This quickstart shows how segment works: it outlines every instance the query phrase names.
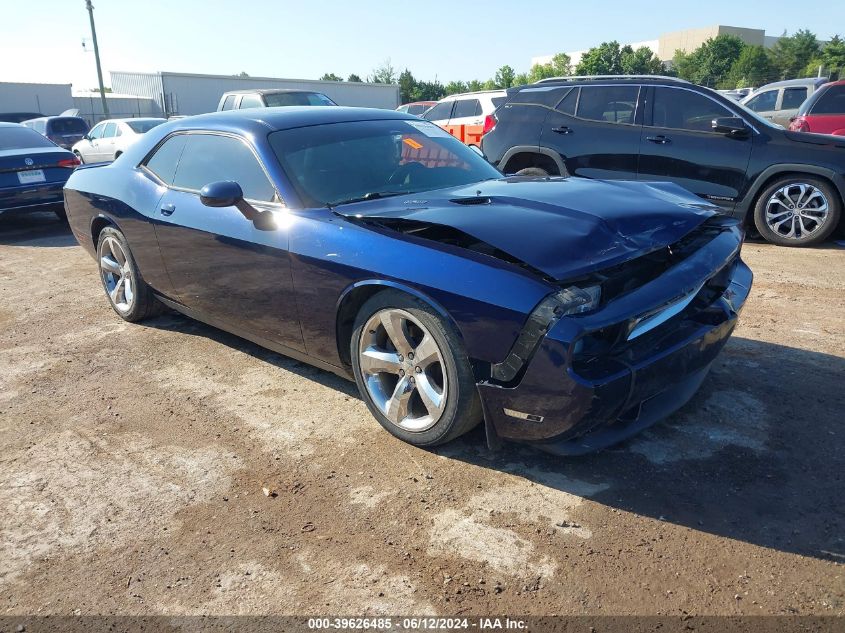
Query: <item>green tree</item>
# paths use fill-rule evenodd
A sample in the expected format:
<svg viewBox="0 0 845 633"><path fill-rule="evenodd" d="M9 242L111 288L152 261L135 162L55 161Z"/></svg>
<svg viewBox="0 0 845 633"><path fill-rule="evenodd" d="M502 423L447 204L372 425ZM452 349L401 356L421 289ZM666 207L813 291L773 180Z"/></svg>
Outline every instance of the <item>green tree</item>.
<svg viewBox="0 0 845 633"><path fill-rule="evenodd" d="M672 63L680 77L704 86L715 87L729 80L728 76L733 65L738 59L745 45L741 39L731 35L723 34L714 38L710 38L699 47L690 53L676 51Z"/></svg>
<svg viewBox="0 0 845 633"><path fill-rule="evenodd" d="M664 69L663 63L660 60L649 47L644 46L634 50L630 46L626 46L621 49L620 62L624 74L651 75L663 73Z"/></svg>
<svg viewBox="0 0 845 633"><path fill-rule="evenodd" d="M529 83L534 83L543 79L558 76L553 67L550 63L548 64L536 64L532 66L528 73Z"/></svg>
<svg viewBox="0 0 845 633"><path fill-rule="evenodd" d="M488 79L488 80L484 82L482 86L482 90L494 90L500 88L496 83L494 79Z"/></svg>
<svg viewBox="0 0 845 633"><path fill-rule="evenodd" d="M845 73L845 41L838 35L834 35L831 39L821 50L819 56L811 61L805 70L804 74L808 76L812 76L817 74L819 66L823 66L823 72L833 79L837 78L841 79Z"/></svg>
<svg viewBox="0 0 845 633"><path fill-rule="evenodd" d="M615 75L622 74L623 70L621 61L622 57L622 52L620 45L617 41L602 42L599 46L590 49L584 54L576 67L576 75ZM625 48L630 50L629 46Z"/></svg>
<svg viewBox="0 0 845 633"><path fill-rule="evenodd" d="M727 78L724 82L727 88L759 87L771 81L774 75L774 69L768 54L762 46L756 45L749 45L744 47L738 58L732 65Z"/></svg>
<svg viewBox="0 0 845 633"><path fill-rule="evenodd" d="M812 60L820 57L820 46L815 34L805 29L801 29L791 36L782 36L771 49L771 59L780 79L796 78L804 72Z"/></svg>
<svg viewBox="0 0 845 633"><path fill-rule="evenodd" d="M518 73L514 78L514 85L516 86L531 83L531 81L528 73Z"/></svg>
<svg viewBox="0 0 845 633"><path fill-rule="evenodd" d="M477 91L484 90L485 86L484 82L477 80L470 80L467 84L467 91Z"/></svg>
<svg viewBox="0 0 845 633"><path fill-rule="evenodd" d="M353 74L348 75L347 82L355 82L359 83L363 81L362 80L360 76L356 74L353 73Z"/></svg>
<svg viewBox="0 0 845 633"><path fill-rule="evenodd" d="M466 82L461 81L451 81L445 85L445 94L448 95L462 93L468 91L468 87Z"/></svg>
<svg viewBox="0 0 845 633"><path fill-rule="evenodd" d="M374 69L368 80L371 82L375 83L396 84L397 78L395 68L393 67L390 59L388 57L382 65Z"/></svg>
<svg viewBox="0 0 845 633"><path fill-rule="evenodd" d="M508 65L504 65L497 70L493 80L496 86L500 88L509 88L514 84L515 73L514 69Z"/></svg>
<svg viewBox="0 0 845 633"><path fill-rule="evenodd" d="M528 83L532 83L546 78L567 76L572 74L571 58L566 53L557 53L548 64L534 64L527 75Z"/></svg>
<svg viewBox="0 0 845 633"><path fill-rule="evenodd" d="M333 73L326 73L320 77L320 81L335 81L342 82L343 78Z"/></svg>
<svg viewBox="0 0 845 633"><path fill-rule="evenodd" d="M398 82L400 89L400 99L401 103L407 103L412 101L415 87L417 83L410 70L406 68L398 77Z"/></svg>
<svg viewBox="0 0 845 633"><path fill-rule="evenodd" d="M444 86L438 81L436 80L432 82L422 81L417 81L412 96L411 101L435 101L441 99L446 94Z"/></svg>

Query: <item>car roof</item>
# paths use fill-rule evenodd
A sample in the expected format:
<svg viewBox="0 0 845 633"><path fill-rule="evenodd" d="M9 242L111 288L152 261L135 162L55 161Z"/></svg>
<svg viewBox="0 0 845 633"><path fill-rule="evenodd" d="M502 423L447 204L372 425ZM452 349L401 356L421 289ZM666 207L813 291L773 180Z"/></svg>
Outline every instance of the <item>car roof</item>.
<svg viewBox="0 0 845 633"><path fill-rule="evenodd" d="M779 81L766 84L755 90L754 92L759 92L765 90L782 87L801 86L817 86L828 82L828 77L815 77L813 78L802 78Z"/></svg>
<svg viewBox="0 0 845 633"><path fill-rule="evenodd" d="M329 108L309 106L288 106L280 107L253 108L215 112L188 117L171 122L174 130L200 129L217 130L245 129L256 133L316 125L358 121L385 120L406 120L419 121L417 117L392 110L338 106Z"/></svg>
<svg viewBox="0 0 845 633"><path fill-rule="evenodd" d="M315 90L301 89L273 88L267 88L265 89L245 89L229 91L223 93L224 96L228 95L245 94L262 94L260 95L279 93L313 93L320 92Z"/></svg>
<svg viewBox="0 0 845 633"><path fill-rule="evenodd" d="M661 83L666 82L686 84L691 83L683 79L662 75L581 75L579 76L566 76L552 77L539 80L533 84L529 84L516 87L521 88L546 84L562 84L581 83L602 82L625 83L633 83L652 82Z"/></svg>
<svg viewBox="0 0 845 633"><path fill-rule="evenodd" d="M506 89L492 89L494 90L471 91L469 92L452 94L442 98L440 101L445 101L459 98L475 96L496 95L506 95Z"/></svg>
<svg viewBox="0 0 845 633"><path fill-rule="evenodd" d="M114 122L119 123L124 123L142 121L166 121L165 117L128 117L124 118L115 118L105 119L97 123L97 125L104 123Z"/></svg>
<svg viewBox="0 0 845 633"><path fill-rule="evenodd" d="M27 122L32 121L40 121L42 120L47 121L61 119L72 119L85 120L81 117L77 116L69 116L54 115L50 116L46 116L38 117L32 119L28 119Z"/></svg>

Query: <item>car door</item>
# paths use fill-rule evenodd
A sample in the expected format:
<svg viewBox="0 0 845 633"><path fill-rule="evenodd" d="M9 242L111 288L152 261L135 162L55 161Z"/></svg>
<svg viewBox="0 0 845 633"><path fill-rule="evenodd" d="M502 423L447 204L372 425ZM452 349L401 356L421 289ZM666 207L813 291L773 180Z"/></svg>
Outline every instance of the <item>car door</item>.
<svg viewBox="0 0 845 633"><path fill-rule="evenodd" d="M619 179L636 179L640 134L642 128L639 101L640 86L628 84L623 85L585 86L573 89L547 116L540 137L540 147L554 152L559 155L570 175L592 178Z"/></svg>
<svg viewBox="0 0 845 633"><path fill-rule="evenodd" d="M483 126L484 120L481 103L478 98L473 97L455 99L455 104L448 123L444 126L447 131L460 141L469 145L479 145L483 132Z"/></svg>
<svg viewBox="0 0 845 633"><path fill-rule="evenodd" d="M780 95L780 90L775 88L757 94L744 104L745 106L764 118L774 121L774 118L777 112L777 108Z"/></svg>
<svg viewBox="0 0 845 633"><path fill-rule="evenodd" d="M85 137L77 149L81 153L82 159L86 163L93 163L98 162L97 154L99 141L103 133L105 127L105 123L99 123L89 131L86 139Z"/></svg>
<svg viewBox="0 0 845 633"><path fill-rule="evenodd" d="M114 156L114 145L116 124L113 122L109 122L105 125L102 137L99 139L97 147L98 162L105 162L112 161Z"/></svg>
<svg viewBox="0 0 845 633"><path fill-rule="evenodd" d="M733 208L744 188L747 169L752 147L752 133L739 137L713 132L712 121L718 117L736 117L737 115L711 97L686 88L656 86L650 89L642 134L638 175L638 180L675 182L693 193L729 209Z"/></svg>
<svg viewBox="0 0 845 633"><path fill-rule="evenodd" d="M159 203L156 232L162 257L178 300L207 320L223 322L233 329L297 349L303 350L301 333L292 284L287 232L283 227L276 230L260 230L235 207L212 208L201 204L199 191L205 184L225 180L238 181L249 204L264 210L283 211L283 206L271 181L254 151L244 139L231 135L208 132L171 135L159 151L171 143L177 144L169 151L178 151L180 142L184 145L171 182L167 183L167 173L160 177L168 186Z"/></svg>
<svg viewBox="0 0 845 633"><path fill-rule="evenodd" d="M808 98L808 88L805 86L798 86L784 88L781 95L781 99L776 112L772 120L776 123L784 127L788 128L790 122L796 116L801 105Z"/></svg>

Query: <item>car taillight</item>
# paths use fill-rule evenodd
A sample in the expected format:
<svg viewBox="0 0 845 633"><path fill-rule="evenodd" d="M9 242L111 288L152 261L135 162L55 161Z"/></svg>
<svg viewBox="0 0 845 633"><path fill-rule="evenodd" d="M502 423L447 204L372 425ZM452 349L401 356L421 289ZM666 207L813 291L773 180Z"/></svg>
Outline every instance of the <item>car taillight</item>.
<svg viewBox="0 0 845 633"><path fill-rule="evenodd" d="M72 157L73 158L62 159L57 162L57 167L66 168L74 168L82 163L80 161L76 156Z"/></svg>
<svg viewBox="0 0 845 633"><path fill-rule="evenodd" d="M486 134L492 131L495 127L497 123L497 120L494 114L491 114L486 116L484 121L482 135Z"/></svg>

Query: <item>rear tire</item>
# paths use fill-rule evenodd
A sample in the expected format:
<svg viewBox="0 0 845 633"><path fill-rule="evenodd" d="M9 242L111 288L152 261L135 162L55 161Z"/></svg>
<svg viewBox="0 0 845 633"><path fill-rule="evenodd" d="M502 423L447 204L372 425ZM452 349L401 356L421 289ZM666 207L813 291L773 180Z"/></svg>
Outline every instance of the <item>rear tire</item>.
<svg viewBox="0 0 845 633"><path fill-rule="evenodd" d="M141 277L125 237L122 232L113 227L106 227L100 232L97 248L97 259L101 280L107 296L115 312L123 319L129 322L137 322L161 313L164 307L155 297L151 289Z"/></svg>
<svg viewBox="0 0 845 633"><path fill-rule="evenodd" d="M450 441L469 431L481 421L481 406L474 375L462 342L452 325L423 301L398 291L388 290L376 294L362 306L356 319L350 343L350 351L355 379L363 400L381 425L399 439L419 447L430 447Z"/></svg>
<svg viewBox="0 0 845 633"><path fill-rule="evenodd" d="M784 246L809 246L817 244L828 238L836 228L840 221L842 202L838 193L828 182L815 177L797 174L780 178L773 182L760 193L754 206L754 224L763 238L772 243Z"/></svg>

